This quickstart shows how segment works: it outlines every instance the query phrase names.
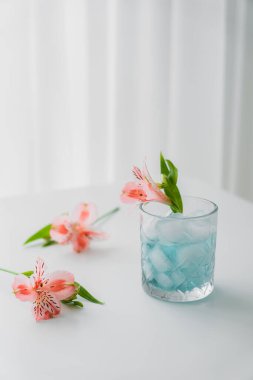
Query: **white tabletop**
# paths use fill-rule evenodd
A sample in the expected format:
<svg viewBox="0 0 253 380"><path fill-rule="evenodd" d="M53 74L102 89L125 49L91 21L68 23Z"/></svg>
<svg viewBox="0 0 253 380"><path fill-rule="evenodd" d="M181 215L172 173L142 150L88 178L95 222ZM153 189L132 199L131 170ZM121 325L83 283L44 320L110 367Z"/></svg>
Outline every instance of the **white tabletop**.
<svg viewBox="0 0 253 380"><path fill-rule="evenodd" d="M40 256L46 260L49 271L63 269L74 273L78 281L106 304L101 306L85 302L84 310L70 310L65 307L62 314L56 319L36 323L31 312L31 304L19 302L11 292L12 275L0 273L1 324L0 351L0 378L10 380L51 379L124 380L211 379L246 380L253 379L253 271L252 224L253 205L230 195L197 182L187 181L182 185L184 194L198 195L212 200L219 205L218 239L216 255L215 292L206 299L197 303L179 304L161 302L146 295L141 286L140 254L138 212L136 208L125 208L104 227L112 235L108 241L94 244L89 252L80 255L72 253L69 247L52 246L46 249L36 248L23 249L22 242L37 229L51 221L53 217L83 201L95 201L101 213L118 205L119 186L98 187L50 193L36 196L7 199L0 201L1 265L17 271L32 269L36 258Z"/></svg>

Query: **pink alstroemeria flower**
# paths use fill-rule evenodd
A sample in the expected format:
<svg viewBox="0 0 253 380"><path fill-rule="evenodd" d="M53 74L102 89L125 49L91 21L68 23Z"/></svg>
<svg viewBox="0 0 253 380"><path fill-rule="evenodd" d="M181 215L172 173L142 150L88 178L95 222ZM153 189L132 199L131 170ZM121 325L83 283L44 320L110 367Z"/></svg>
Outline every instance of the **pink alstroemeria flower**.
<svg viewBox="0 0 253 380"><path fill-rule="evenodd" d="M141 171L138 167L134 166L133 169L133 173L138 181L132 182L128 182L124 187L122 191L121 197L121 201L125 203L133 203L137 201L143 202L154 201L158 201L163 203L170 204L171 202L169 198L165 195L154 181L148 171L145 164L143 171Z"/></svg>
<svg viewBox="0 0 253 380"><path fill-rule="evenodd" d="M79 253L85 250L89 247L90 241L92 239L102 239L106 238L106 234L101 231L97 231L91 224L96 220L97 214L95 205L91 203L86 203L82 204L79 204L71 215L64 215L55 219L52 225L50 232L51 239L56 242L60 244L67 244L71 243L75 252Z"/></svg>
<svg viewBox="0 0 253 380"><path fill-rule="evenodd" d="M36 320L46 320L58 315L61 310L61 300L64 300L72 296L76 291L73 274L65 271L58 271L45 275L45 265L43 260L39 258L36 263L34 274L29 278L22 274L16 276L12 286L15 296L22 301L33 301L33 311Z"/></svg>

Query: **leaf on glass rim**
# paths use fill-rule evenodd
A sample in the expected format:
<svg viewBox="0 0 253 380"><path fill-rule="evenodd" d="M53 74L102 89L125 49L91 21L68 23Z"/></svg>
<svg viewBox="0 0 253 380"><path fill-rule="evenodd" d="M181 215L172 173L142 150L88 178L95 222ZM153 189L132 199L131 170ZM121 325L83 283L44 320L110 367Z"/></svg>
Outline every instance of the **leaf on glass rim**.
<svg viewBox="0 0 253 380"><path fill-rule="evenodd" d="M98 300L94 297L82 286L77 282L75 282L75 284L77 288L77 294L81 297L93 303L100 304L102 305L104 303Z"/></svg>
<svg viewBox="0 0 253 380"><path fill-rule="evenodd" d="M175 184L177 184L178 175L178 171L174 164L169 160L164 158L164 157L162 153L160 153L160 160L161 174L167 177L172 182Z"/></svg>
<svg viewBox="0 0 253 380"><path fill-rule="evenodd" d="M162 153L160 153L160 165L162 178L162 182L161 189L162 187L165 193L170 199L172 203L170 206L172 211L175 213L182 213L183 211L183 205L181 196L178 187L177 188L178 171L174 164L169 160L165 159Z"/></svg>
<svg viewBox="0 0 253 380"><path fill-rule="evenodd" d="M170 198L172 203L170 206L173 212L176 213L182 213L183 211L183 205L181 196L177 186L172 183L169 183L165 178L164 180L164 184L163 188L166 195Z"/></svg>
<svg viewBox="0 0 253 380"><path fill-rule="evenodd" d="M32 242L37 240L40 239L50 240L50 236L51 224L49 224L38 231L27 239L24 243L24 245L25 245Z"/></svg>
<svg viewBox="0 0 253 380"><path fill-rule="evenodd" d="M175 185L177 184L178 174L178 170L171 161L166 159L166 162L170 170L169 175L169 177Z"/></svg>

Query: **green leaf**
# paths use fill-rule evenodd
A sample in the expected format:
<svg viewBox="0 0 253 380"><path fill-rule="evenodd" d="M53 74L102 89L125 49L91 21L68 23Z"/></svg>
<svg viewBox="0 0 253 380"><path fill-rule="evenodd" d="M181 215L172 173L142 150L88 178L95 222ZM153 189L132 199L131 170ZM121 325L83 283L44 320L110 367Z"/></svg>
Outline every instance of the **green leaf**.
<svg viewBox="0 0 253 380"><path fill-rule="evenodd" d="M61 300L62 303L65 304L69 304L73 302L77 297L76 298L76 293L75 295L71 297L68 299Z"/></svg>
<svg viewBox="0 0 253 380"><path fill-rule="evenodd" d="M69 298L65 299L64 298L64 302L68 303L71 302L77 298L78 290L78 289L77 287L74 293L75 294L72 294Z"/></svg>
<svg viewBox="0 0 253 380"><path fill-rule="evenodd" d="M83 308L84 307L82 302L78 301L74 301L72 302L73 306L77 306Z"/></svg>
<svg viewBox="0 0 253 380"><path fill-rule="evenodd" d="M49 224L38 231L27 239L24 244L25 245L39 239L46 239L46 240L50 239L50 236L51 224Z"/></svg>
<svg viewBox="0 0 253 380"><path fill-rule="evenodd" d="M79 296L93 303L99 304L103 304L104 303L98 300L94 297L82 286L77 282L75 282L75 284L78 290L77 292Z"/></svg>
<svg viewBox="0 0 253 380"><path fill-rule="evenodd" d="M62 304L66 304L67 305L72 303L74 301L70 300L61 300Z"/></svg>
<svg viewBox="0 0 253 380"><path fill-rule="evenodd" d="M28 277L31 277L29 276L33 275L34 271L30 270L32 271L28 271L22 272L22 274Z"/></svg>
<svg viewBox="0 0 253 380"><path fill-rule="evenodd" d="M171 208L174 213L182 213L183 211L183 205L182 200L178 187L167 177L163 177L164 191L167 196L171 199L172 205L171 203Z"/></svg>
<svg viewBox="0 0 253 380"><path fill-rule="evenodd" d="M49 239L50 240L48 240L41 246L44 247L45 247L53 245L58 244L57 242Z"/></svg>
<svg viewBox="0 0 253 380"><path fill-rule="evenodd" d="M166 163L167 163L170 169L169 179L170 177L174 183L177 184L178 174L178 170L175 166L171 161L166 159Z"/></svg>
<svg viewBox="0 0 253 380"><path fill-rule="evenodd" d="M165 159L164 158L163 154L162 153L161 151L160 154L160 166L161 174L167 176L169 175L169 169Z"/></svg>
<svg viewBox="0 0 253 380"><path fill-rule="evenodd" d="M72 300L66 301L67 300L62 300L61 302L66 305L69 306L79 307L83 308L84 306L82 302L74 300L70 301Z"/></svg>
<svg viewBox="0 0 253 380"><path fill-rule="evenodd" d="M160 154L160 161L161 175L163 175L167 177L172 182L176 185L178 177L178 171L174 164L169 160L164 158L163 154L161 152Z"/></svg>
<svg viewBox="0 0 253 380"><path fill-rule="evenodd" d="M165 193L169 198L171 202L171 206L170 204L171 210L175 213L182 213L183 211L183 205L181 196L179 190L177 186L178 175L178 171L174 164L169 160L164 158L163 154L161 152L160 154L160 166L162 178L162 183L160 186L164 191Z"/></svg>

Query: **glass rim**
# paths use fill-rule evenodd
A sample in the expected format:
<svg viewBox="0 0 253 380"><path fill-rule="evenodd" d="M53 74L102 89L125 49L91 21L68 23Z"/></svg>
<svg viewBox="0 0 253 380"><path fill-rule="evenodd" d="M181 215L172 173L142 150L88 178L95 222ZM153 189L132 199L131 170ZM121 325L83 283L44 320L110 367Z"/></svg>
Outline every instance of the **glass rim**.
<svg viewBox="0 0 253 380"><path fill-rule="evenodd" d="M178 216L179 214L178 215L177 213L177 218L173 220L182 220L199 219L204 218L213 214L217 212L218 210L218 205L212 201L209 200L205 198L194 196L190 196L186 195L185 197L183 194L182 198L188 198L197 199L208 202L209 203L213 205L213 210L210 211L202 215L196 216ZM159 204L163 203L155 200L152 201L144 202L139 205L140 210L145 214L146 214L159 219L166 219L170 218L173 213L173 211L170 215L166 216L162 216L156 215L152 213L147 211L144 209L145 205L147 205L151 203L161 203ZM168 207L170 207L169 204Z"/></svg>

